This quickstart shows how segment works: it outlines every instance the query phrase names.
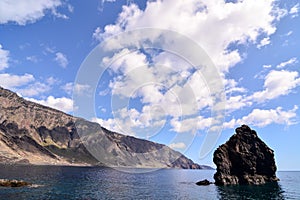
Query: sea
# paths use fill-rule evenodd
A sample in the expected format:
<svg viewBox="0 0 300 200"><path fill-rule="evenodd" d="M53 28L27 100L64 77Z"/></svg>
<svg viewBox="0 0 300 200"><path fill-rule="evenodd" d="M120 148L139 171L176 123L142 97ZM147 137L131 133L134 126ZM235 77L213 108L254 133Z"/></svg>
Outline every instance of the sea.
<svg viewBox="0 0 300 200"><path fill-rule="evenodd" d="M194 170L172 169L152 169L146 171L142 169L117 169L98 167L81 167L59 166L30 166L0 165L0 179L13 179L24 180L32 183L33 185L28 187L10 188L0 187L0 199L7 200L78 200L117 199L125 200L138 199L146 200L159 199L163 200L168 199L184 199L230 200L234 199L239 200L247 200L255 199L259 200L270 199L295 199L300 200L300 171L278 171L277 175L281 180L277 183L267 184L259 186L217 186L213 185L205 186L197 186L195 182L205 179L212 181L215 170Z"/></svg>

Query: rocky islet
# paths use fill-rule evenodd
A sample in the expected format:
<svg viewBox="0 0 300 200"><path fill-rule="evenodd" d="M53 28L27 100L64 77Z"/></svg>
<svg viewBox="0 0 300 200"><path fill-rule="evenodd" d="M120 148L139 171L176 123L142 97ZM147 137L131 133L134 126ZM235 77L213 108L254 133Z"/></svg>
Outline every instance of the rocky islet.
<svg viewBox="0 0 300 200"><path fill-rule="evenodd" d="M235 129L236 133L224 144L218 147L214 154L213 160L217 167L217 171L214 176L216 186L217 185L233 185L242 184L257 185L264 184L268 182L276 182L279 180L276 176L276 172L277 168L275 162L274 155L274 151L267 146L258 136L256 132L246 125L242 125L242 126Z"/></svg>

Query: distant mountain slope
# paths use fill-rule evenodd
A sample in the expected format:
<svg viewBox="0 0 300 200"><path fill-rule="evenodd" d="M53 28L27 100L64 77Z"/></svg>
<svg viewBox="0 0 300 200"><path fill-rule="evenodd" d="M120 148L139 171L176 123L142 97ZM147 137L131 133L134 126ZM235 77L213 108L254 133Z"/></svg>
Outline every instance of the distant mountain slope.
<svg viewBox="0 0 300 200"><path fill-rule="evenodd" d="M210 168L206 166L200 166L180 153L164 145L112 132L102 127L98 124L79 118L74 117L57 110L28 101L20 97L16 94L0 87L0 163L18 163L60 165L100 165L126 167L150 167L166 167L192 169Z"/></svg>

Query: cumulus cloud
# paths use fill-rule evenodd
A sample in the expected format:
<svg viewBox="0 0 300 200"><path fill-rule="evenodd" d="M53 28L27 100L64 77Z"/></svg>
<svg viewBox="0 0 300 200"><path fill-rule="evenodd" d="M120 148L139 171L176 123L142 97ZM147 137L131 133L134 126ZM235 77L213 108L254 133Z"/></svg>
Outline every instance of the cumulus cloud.
<svg viewBox="0 0 300 200"><path fill-rule="evenodd" d="M236 43L240 44L255 43L261 34L267 35L267 37L275 32L276 28L273 21L282 17L282 9L279 9L272 0L254 1L249 0L239 1L235 3L226 3L222 0L203 1L199 0L195 1L190 0L184 1L177 1L168 0L160 1L148 2L145 11L140 10L134 3L127 6L123 6L123 10L120 14L115 24L110 24L104 27L102 31L98 28L95 30L94 37L101 39L123 31L137 28L150 27L173 30L193 38L198 44L202 46L215 63L222 71L226 71L237 63L241 61L242 57L240 53L237 49L228 49L229 45ZM262 43L267 44L267 38ZM255 15L252 14L255 10Z"/></svg>
<svg viewBox="0 0 300 200"><path fill-rule="evenodd" d="M111 58L104 58L104 63L108 66L110 66L109 70L118 74L110 81L109 86L113 95L121 96L121 98L126 98L139 99L142 105L140 111L129 109L131 110L125 112L118 110L113 119L100 121L101 123L108 124L110 128L116 129L115 125L110 124L117 123L123 127L132 127L124 131L121 132L136 132L136 129L153 126L155 130L162 122L162 118L170 117L177 120L171 124L175 131L188 132L193 125L187 121L185 125L181 128L178 126L178 117L196 114L201 109L207 107L212 104L210 93L200 71L193 69L191 65L174 55L163 52L152 57L156 65L151 65L148 61L146 55L140 52L131 52L127 49L117 53ZM194 73L191 72L192 68Z"/></svg>
<svg viewBox="0 0 300 200"><path fill-rule="evenodd" d="M127 133L123 132L121 131L123 130L118 127L116 121L115 123L115 119L110 118L106 120L99 118L92 118L91 121L99 124L103 127L107 129L112 131L117 132L128 135L130 135L130 133Z"/></svg>
<svg viewBox="0 0 300 200"><path fill-rule="evenodd" d="M34 96L38 96L51 90L52 88L50 84L46 83L43 83L38 81L31 84L28 84L22 88L13 89L17 92L23 96L30 97Z"/></svg>
<svg viewBox="0 0 300 200"><path fill-rule="evenodd" d="M4 50L1 44L0 45L0 71L6 68L8 68L9 64L8 62L9 60L9 52L8 50Z"/></svg>
<svg viewBox="0 0 300 200"><path fill-rule="evenodd" d="M263 101L274 99L280 96L289 94L293 89L300 85L300 80L298 72L294 71L289 71L283 70L279 71L275 70L273 70L269 72L265 78L264 85L264 90L256 92L252 95L248 97L248 100L256 101L257 102L265 102Z"/></svg>
<svg viewBox="0 0 300 200"><path fill-rule="evenodd" d="M102 41L111 36L122 32L142 28L154 28L172 30L189 37L204 49L219 70L225 86L227 96L227 110L232 112L247 106L251 106L255 102L259 103L288 94L291 90L299 85L298 73L286 71L271 71L265 78L264 89L251 95L247 94L246 88L240 87L236 81L225 78L230 68L243 60L243 53L238 46L243 45L255 45L260 48L271 43L270 36L276 32L276 21L287 15L288 11L277 7L276 0L247 0L232 2L227 2L223 0L214 0L210 1L194 0L178 1L167 0L163 1L148 1L145 10L139 9L137 5L131 4L123 7L122 11L114 24L108 24L103 28L97 27L92 35L94 39ZM209 77L204 78L200 70L195 69L188 63L184 62L180 55L175 56L162 51L156 52L139 51L131 52L126 48L111 57L104 58L103 63L116 75L110 80L109 87L114 95L119 95L125 98L139 99L142 105L139 110L133 109L124 111L118 110L113 119L94 119L108 128L128 134L134 134L137 128L142 128L165 117L170 120L170 126L172 130L179 133L186 132L192 132L196 129L201 130L209 128L215 121L208 116L198 116L202 111L207 112L213 105L213 100L206 81ZM139 44L134 41L140 35L134 35L128 43L139 48ZM146 33L150 40L159 40L159 34ZM146 113L155 108L160 107L159 112ZM130 130L123 130L119 127L129 127ZM115 42L109 48L114 48ZM265 65L266 69L270 67Z"/></svg>
<svg viewBox="0 0 300 200"><path fill-rule="evenodd" d="M193 117L181 120L177 118L173 118L171 121L171 124L173 128L172 130L179 133L184 133L189 132L195 134L197 130L204 130L210 127L211 126L213 121L212 118L205 118L201 116L196 116L198 117Z"/></svg>
<svg viewBox="0 0 300 200"><path fill-rule="evenodd" d="M296 111L298 110L298 106L294 106L294 108L290 110L284 111L282 107L278 107L275 109L266 110L260 109L254 109L249 115L245 116L240 119L232 119L231 121L224 123L224 128L233 128L242 124L247 124L259 127L264 127L273 123L277 124L286 125L291 125L297 123L296 118L297 116Z"/></svg>
<svg viewBox="0 0 300 200"><path fill-rule="evenodd" d="M260 48L267 45L271 43L270 38L271 37L267 37L263 39L262 39L258 45L257 44L257 48Z"/></svg>
<svg viewBox="0 0 300 200"><path fill-rule="evenodd" d="M69 62L66 55L60 52L58 52L54 55L56 55L55 60L61 67L66 68Z"/></svg>
<svg viewBox="0 0 300 200"><path fill-rule="evenodd" d="M4 24L10 22L14 22L20 25L24 25L28 23L32 23L44 17L47 12L47 11L51 11L52 14L57 17L61 17L65 18L65 15L61 14L57 12L57 8L63 5L63 0L26 0L28 1L18 0L11 1L3 0L5 1L0 1L0 24Z"/></svg>
<svg viewBox="0 0 300 200"><path fill-rule="evenodd" d="M247 99L248 98L244 95L239 95L235 96L231 96L227 98L226 103L226 108L227 112L231 112L241 109L241 108L251 106L253 103Z"/></svg>
<svg viewBox="0 0 300 200"><path fill-rule="evenodd" d="M54 96L50 96L43 100L39 100L32 98L26 98L27 100L44 105L52 108L57 109L61 111L66 112L68 113L73 111L73 100L65 97L58 98L52 97Z"/></svg>
<svg viewBox="0 0 300 200"><path fill-rule="evenodd" d="M34 81L35 79L33 75L29 74L20 75L16 75L5 73L1 74L0 75L0 85L5 88L13 90L17 87L23 86L29 83Z"/></svg>
<svg viewBox="0 0 300 200"><path fill-rule="evenodd" d="M229 93L229 95L233 93L244 93L248 90L246 88L242 87L240 87L238 82L233 79L224 79L225 90L228 95Z"/></svg>
<svg viewBox="0 0 300 200"><path fill-rule="evenodd" d="M34 76L31 74L18 75L6 73L2 73L1 75L0 73L0 86L11 90L15 92L16 92L22 96L28 97L39 96L45 93L50 91L52 88L52 86L59 83L59 80L56 79L52 77L46 78L43 82L36 80Z"/></svg>
<svg viewBox="0 0 300 200"><path fill-rule="evenodd" d="M185 149L186 148L186 144L182 142L177 142L179 143L173 143L169 145L168 146L173 149Z"/></svg>
<svg viewBox="0 0 300 200"><path fill-rule="evenodd" d="M166 121L163 116L159 118L156 112L160 112L162 110L153 109L153 110L149 107L145 107L143 112L139 112L139 111L133 108L130 109L124 108L114 111L114 117L108 119L94 118L91 120L98 123L102 126L108 129L128 135L137 136L141 138L147 138L153 135L159 131L165 125Z"/></svg>

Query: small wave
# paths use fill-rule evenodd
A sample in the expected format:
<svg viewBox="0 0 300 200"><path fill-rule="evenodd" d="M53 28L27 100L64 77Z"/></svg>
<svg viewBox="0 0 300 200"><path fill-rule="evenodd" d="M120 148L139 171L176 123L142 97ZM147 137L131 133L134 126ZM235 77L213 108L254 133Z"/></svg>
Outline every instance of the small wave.
<svg viewBox="0 0 300 200"><path fill-rule="evenodd" d="M179 184L184 184L189 185L196 184L193 182L179 182Z"/></svg>
<svg viewBox="0 0 300 200"><path fill-rule="evenodd" d="M30 188L34 188L43 187L44 185L37 184L33 184L28 186Z"/></svg>

